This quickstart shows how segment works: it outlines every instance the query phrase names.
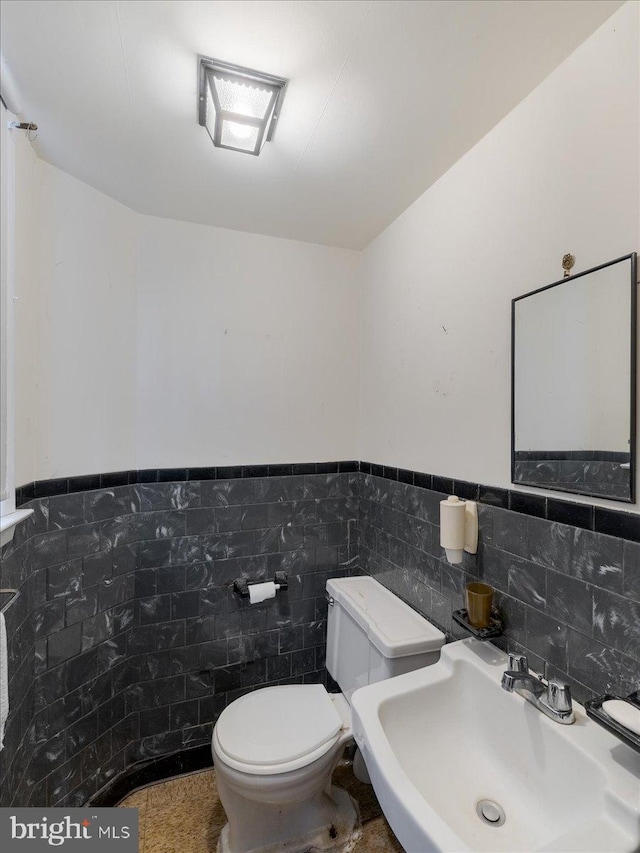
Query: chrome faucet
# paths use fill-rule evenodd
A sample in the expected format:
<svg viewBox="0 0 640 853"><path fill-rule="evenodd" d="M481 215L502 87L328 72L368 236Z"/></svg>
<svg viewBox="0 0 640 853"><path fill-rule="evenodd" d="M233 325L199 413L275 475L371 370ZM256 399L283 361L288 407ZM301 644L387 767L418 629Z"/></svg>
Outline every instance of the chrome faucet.
<svg viewBox="0 0 640 853"><path fill-rule="evenodd" d="M569 685L557 679L551 679L547 682L529 671L528 662L526 656L509 655L508 669L502 675L502 688L508 692L516 692L553 720L564 725L571 724L576 720L572 709L571 693Z"/></svg>

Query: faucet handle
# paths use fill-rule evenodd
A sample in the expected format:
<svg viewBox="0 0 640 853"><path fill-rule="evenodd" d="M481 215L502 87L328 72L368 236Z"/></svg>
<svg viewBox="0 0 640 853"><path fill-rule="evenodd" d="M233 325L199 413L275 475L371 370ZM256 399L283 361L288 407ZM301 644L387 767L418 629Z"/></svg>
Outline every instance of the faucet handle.
<svg viewBox="0 0 640 853"><path fill-rule="evenodd" d="M549 707L554 711L563 712L570 712L572 709L572 702L570 686L566 683L554 678L549 680L548 684L547 699Z"/></svg>
<svg viewBox="0 0 640 853"><path fill-rule="evenodd" d="M529 670L527 657L524 655L519 655L509 654L508 671L515 672L528 673Z"/></svg>

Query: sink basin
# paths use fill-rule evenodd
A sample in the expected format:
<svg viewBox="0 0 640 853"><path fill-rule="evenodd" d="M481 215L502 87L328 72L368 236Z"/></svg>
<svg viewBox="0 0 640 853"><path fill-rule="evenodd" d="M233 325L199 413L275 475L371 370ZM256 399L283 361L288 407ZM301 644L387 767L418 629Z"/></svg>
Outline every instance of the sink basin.
<svg viewBox="0 0 640 853"><path fill-rule="evenodd" d="M445 645L438 664L356 690L352 698L352 715L355 739L362 753L382 809L398 839L408 853L429 853L433 851L593 851L597 853L640 850L640 756L588 718L582 706L574 702L576 722L565 727L551 720L517 694L505 692L500 685L507 658L494 646L471 639Z"/></svg>

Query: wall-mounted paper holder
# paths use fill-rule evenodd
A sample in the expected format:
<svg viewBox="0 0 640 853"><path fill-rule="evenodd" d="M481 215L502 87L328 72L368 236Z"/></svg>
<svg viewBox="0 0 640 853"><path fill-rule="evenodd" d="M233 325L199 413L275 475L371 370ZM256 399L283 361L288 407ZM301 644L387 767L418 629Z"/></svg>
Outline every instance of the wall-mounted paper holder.
<svg viewBox="0 0 640 853"><path fill-rule="evenodd" d="M447 499L440 502L440 546L445 549L448 562L452 564L461 564L463 557L463 551L476 555L478 546L478 522L477 505L474 501L462 500L451 494Z"/></svg>
<svg viewBox="0 0 640 853"><path fill-rule="evenodd" d="M249 596L249 586L251 585L248 579L244 578L239 578L234 581L233 586L234 592L244 598ZM276 571L273 580L280 590L286 590L288 587L288 576L286 571ZM262 583L262 581L256 581L253 583Z"/></svg>

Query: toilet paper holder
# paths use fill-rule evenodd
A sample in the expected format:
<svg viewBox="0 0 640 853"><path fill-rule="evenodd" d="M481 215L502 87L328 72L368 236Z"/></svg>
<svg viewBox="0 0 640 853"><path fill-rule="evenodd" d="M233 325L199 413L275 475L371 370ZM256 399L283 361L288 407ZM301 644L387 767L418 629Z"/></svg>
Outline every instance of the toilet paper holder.
<svg viewBox="0 0 640 853"><path fill-rule="evenodd" d="M249 596L249 586L251 585L248 579L244 578L239 578L234 581L233 586L234 592L244 598ZM274 575L274 583L278 585L281 590L286 590L288 587L288 576L286 571L276 571ZM256 581L253 583L261 583L264 581Z"/></svg>

